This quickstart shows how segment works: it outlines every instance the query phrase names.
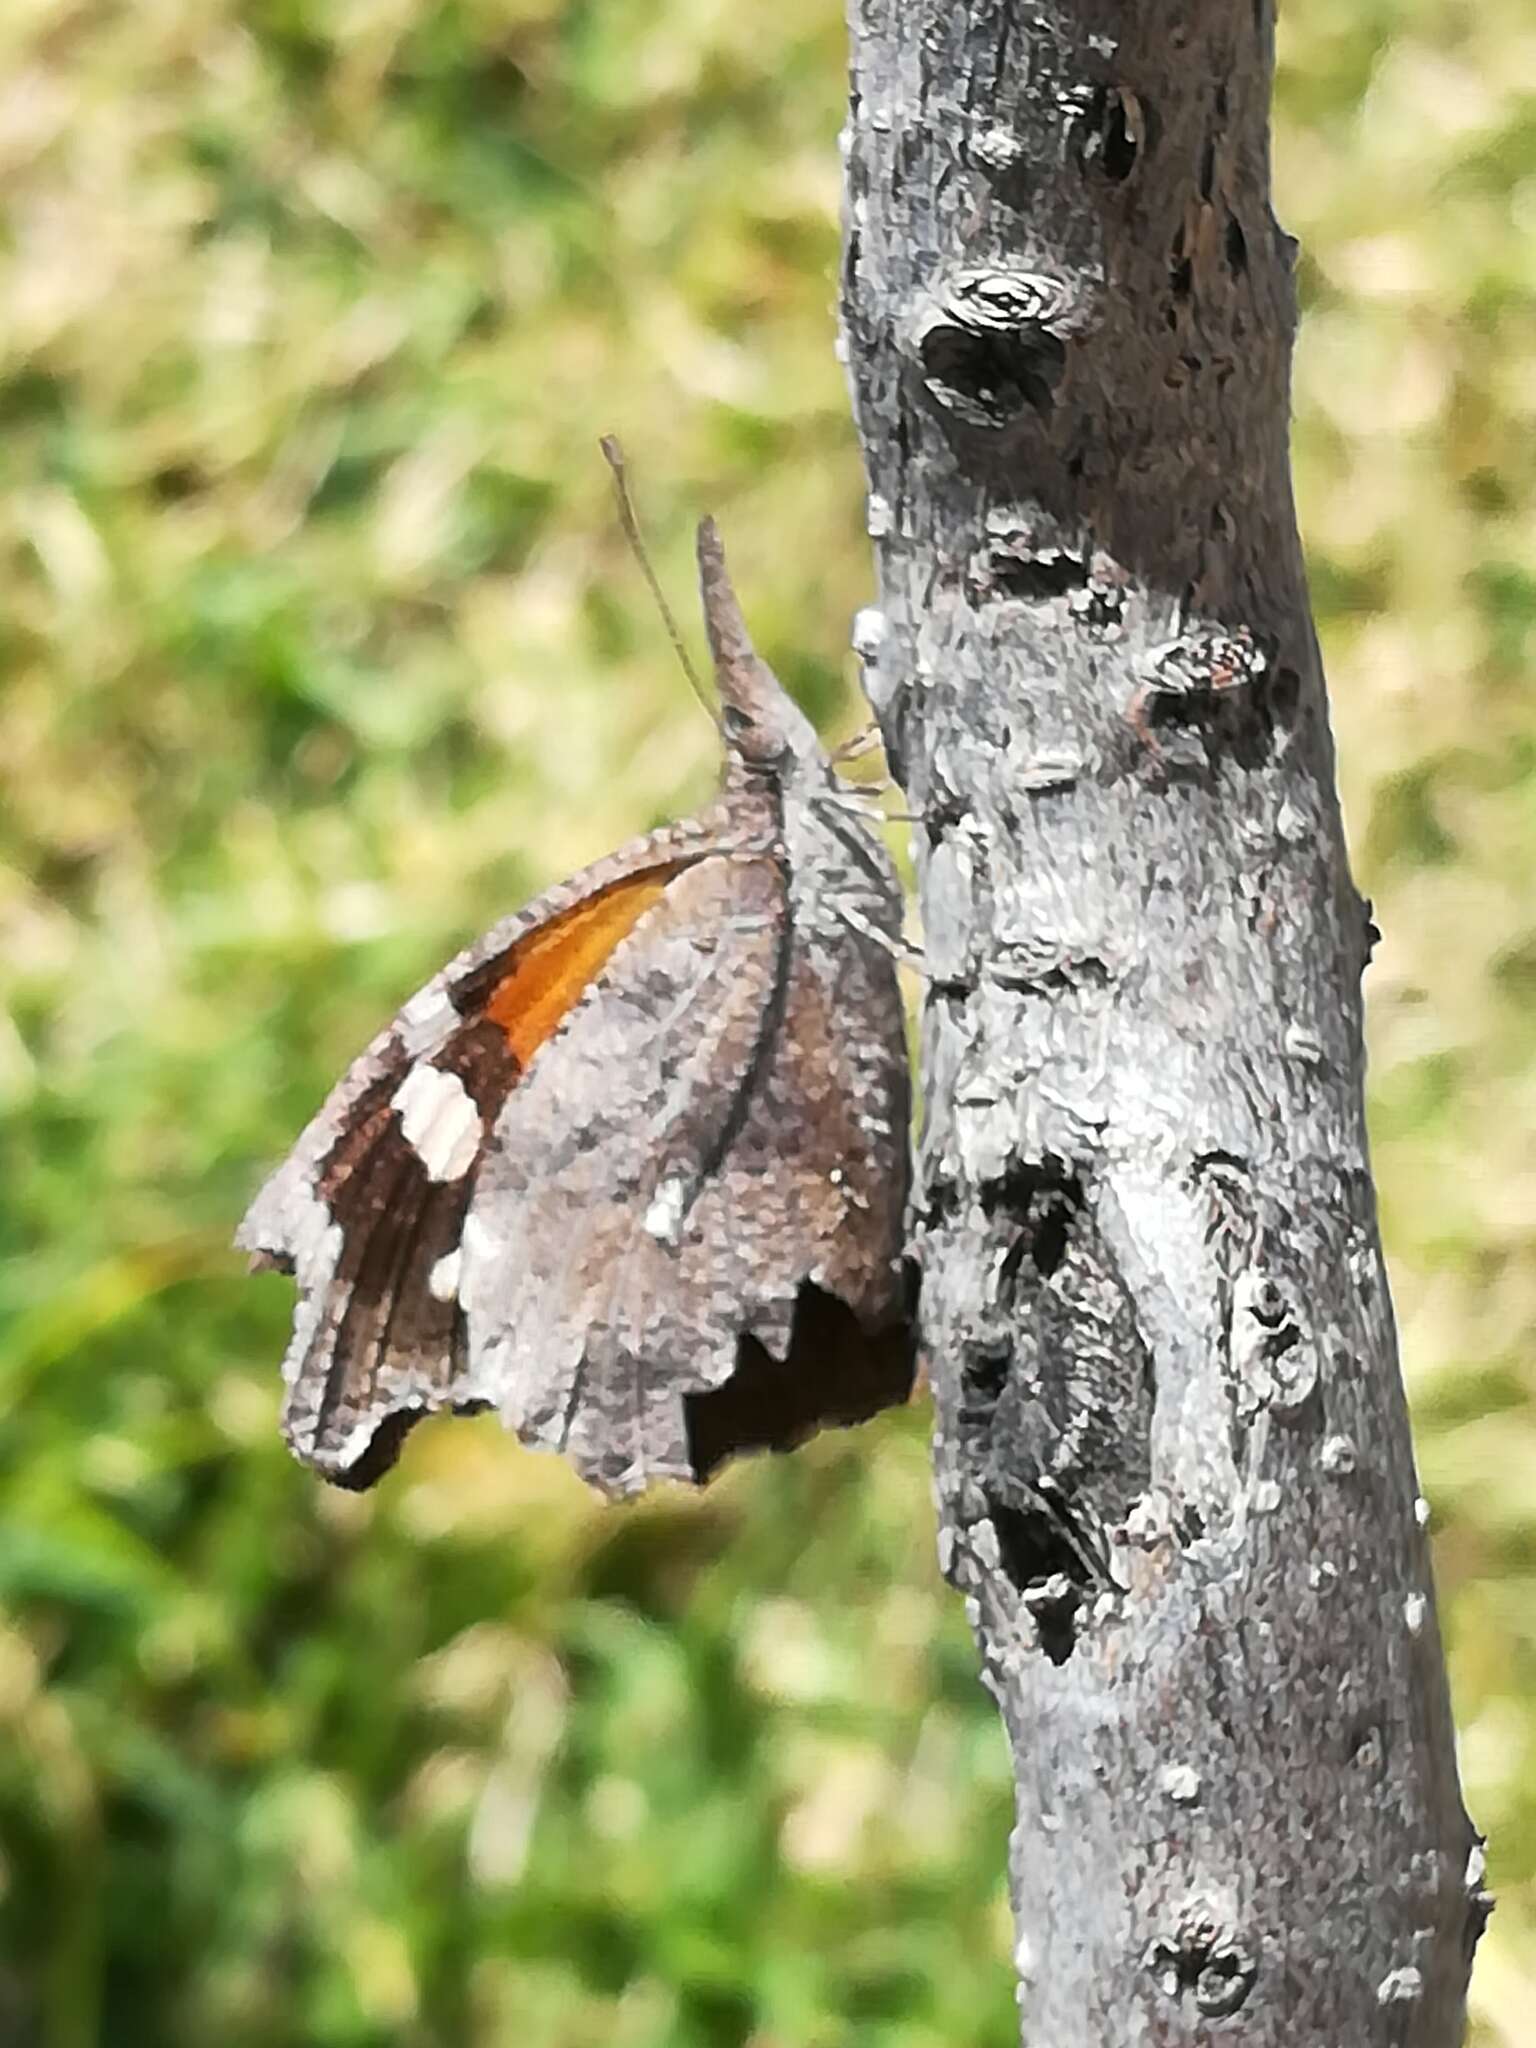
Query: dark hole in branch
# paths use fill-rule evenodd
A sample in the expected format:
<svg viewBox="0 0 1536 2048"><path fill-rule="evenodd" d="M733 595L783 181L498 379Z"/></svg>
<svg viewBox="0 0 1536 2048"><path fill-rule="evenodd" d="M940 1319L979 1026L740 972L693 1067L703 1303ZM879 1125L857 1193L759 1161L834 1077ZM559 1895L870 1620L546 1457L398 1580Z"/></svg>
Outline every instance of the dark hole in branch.
<svg viewBox="0 0 1536 2048"><path fill-rule="evenodd" d="M1067 353L1061 340L1039 328L981 332L943 325L932 328L922 342L924 380L939 403L973 424L1002 428L1027 407L1044 416L1053 409L1055 389L1064 368Z"/></svg>
<svg viewBox="0 0 1536 2048"><path fill-rule="evenodd" d="M1127 86L1101 87L1086 113L1081 158L1086 169L1097 169L1109 183L1123 184L1133 173L1142 154L1153 149L1157 130L1155 109Z"/></svg>
<svg viewBox="0 0 1536 2048"><path fill-rule="evenodd" d="M1002 1569L1025 1601L1035 1623L1041 1650L1054 1665L1064 1664L1075 1646L1084 1590L1093 1578L1065 1527L1043 1508L1014 1508L988 1494L988 1509L998 1546Z"/></svg>
<svg viewBox="0 0 1536 2048"><path fill-rule="evenodd" d="M979 1188L982 1207L989 1216L1008 1215L1018 1220L1021 1232L1010 1266L1015 1274L1026 1255L1041 1278L1048 1278L1058 1269L1066 1252L1073 1224L1086 1205L1082 1181L1062 1161L1049 1157L1036 1161L1015 1161L1003 1175Z"/></svg>
<svg viewBox="0 0 1536 2048"><path fill-rule="evenodd" d="M1209 200L1213 193L1216 155L1214 138L1208 137L1203 145L1199 170L1199 188L1202 198Z"/></svg>
<svg viewBox="0 0 1536 2048"><path fill-rule="evenodd" d="M1026 600L1041 601L1068 594L1086 582L1086 566L1081 558L1061 551L1024 556L1000 550L990 559L989 568L993 585L1001 594Z"/></svg>
<svg viewBox="0 0 1536 2048"><path fill-rule="evenodd" d="M961 1370L961 1421L988 1423L1002 1394L1013 1357L1013 1345L1006 1337L991 1340L976 1339L965 1346Z"/></svg>
<svg viewBox="0 0 1536 2048"><path fill-rule="evenodd" d="M1123 182L1134 169L1140 147L1130 124L1125 94L1116 91L1109 94L1102 124L1102 159L1106 175L1115 183Z"/></svg>

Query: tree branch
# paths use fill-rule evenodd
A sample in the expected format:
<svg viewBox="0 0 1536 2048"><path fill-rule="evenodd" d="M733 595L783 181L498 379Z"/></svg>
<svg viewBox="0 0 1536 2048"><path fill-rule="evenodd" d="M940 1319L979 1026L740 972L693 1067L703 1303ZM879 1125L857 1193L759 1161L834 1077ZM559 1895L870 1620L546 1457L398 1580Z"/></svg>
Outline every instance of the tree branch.
<svg viewBox="0 0 1536 2048"><path fill-rule="evenodd" d="M1273 29L1268 1L853 0L844 319L883 594L857 631L872 696L916 810L929 973L919 1225L925 1343L935 1377L942 1562L966 1600L1014 1751L1018 1806L1012 1858L1024 2040L1037 2044L1449 2044L1459 2040L1469 1959L1484 1912L1479 1846L1461 1806L1429 1568L1366 1151L1359 982L1372 927L1346 870L1323 686L1293 512L1287 446L1293 247L1270 213L1267 148Z"/></svg>

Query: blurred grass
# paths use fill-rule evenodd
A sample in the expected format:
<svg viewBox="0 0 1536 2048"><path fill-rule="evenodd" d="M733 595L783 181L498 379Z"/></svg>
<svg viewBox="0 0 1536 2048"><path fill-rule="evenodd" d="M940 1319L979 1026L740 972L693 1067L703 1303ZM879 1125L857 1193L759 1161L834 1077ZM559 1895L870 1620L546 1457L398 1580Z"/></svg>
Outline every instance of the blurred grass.
<svg viewBox="0 0 1536 2048"><path fill-rule="evenodd" d="M733 1472L706 1496L605 1515L565 1473L479 1424L423 1433L379 1496L337 1497L291 1467L272 1430L288 1285L246 1280L225 1243L255 1179L378 1019L461 940L552 877L698 798L714 753L615 535L595 435L625 436L668 587L687 593L690 521L706 505L721 516L763 647L824 723L855 724L842 649L867 583L856 455L831 342L843 40L830 4L662 0L646 10L535 0L160 0L142 7L13 0L0 21L0 673L0 2042L55 2048L528 2043L540 2048L957 2048L1011 2037L1007 1773L961 1617L935 1581L921 1414ZM1378 1168L1437 1550L1468 1786L1502 1898L1475 1981L1480 2043L1515 2045L1536 1996L1536 704L1527 685L1536 631L1536 41L1523 2L1293 5L1284 11L1277 164L1283 217L1305 242L1297 468L1357 864L1387 933L1370 976Z"/></svg>

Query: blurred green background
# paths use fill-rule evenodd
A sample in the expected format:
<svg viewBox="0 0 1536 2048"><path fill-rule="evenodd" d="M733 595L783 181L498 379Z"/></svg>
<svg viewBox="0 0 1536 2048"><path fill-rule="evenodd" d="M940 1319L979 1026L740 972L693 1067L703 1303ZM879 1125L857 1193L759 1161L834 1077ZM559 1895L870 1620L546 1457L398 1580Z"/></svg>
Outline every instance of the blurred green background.
<svg viewBox="0 0 1536 2048"><path fill-rule="evenodd" d="M595 436L612 427L629 443L664 580L690 612L689 524L703 506L721 516L763 648L830 730L853 729L846 624L869 587L857 458L832 342L844 37L833 2L384 0L9 0L0 23L0 978L0 2045L406 2048L960 2048L1012 2038L1005 1758L958 1609L936 1580L922 1412L732 1472L707 1494L606 1513L553 1461L521 1455L490 1422L424 1430L376 1496L335 1495L291 1465L273 1429L289 1285L246 1278L226 1242L246 1198L348 1055L449 950L545 882L700 798L715 754L616 534ZM1291 0L1284 15L1276 161L1282 216L1305 244L1297 397L1300 500L1333 688L1352 847L1387 934L1369 978L1378 1167L1437 1553L1467 1785L1502 1899L1474 1980L1479 2043L1516 2045L1536 2008L1536 696L1536 40L1526 0Z"/></svg>

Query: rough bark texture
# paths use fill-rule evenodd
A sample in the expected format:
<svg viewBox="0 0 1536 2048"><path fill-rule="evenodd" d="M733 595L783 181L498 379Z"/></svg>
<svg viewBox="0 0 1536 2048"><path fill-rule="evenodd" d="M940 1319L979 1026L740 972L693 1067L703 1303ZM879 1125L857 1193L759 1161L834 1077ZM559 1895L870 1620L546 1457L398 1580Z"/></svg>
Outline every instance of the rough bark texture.
<svg viewBox="0 0 1536 2048"><path fill-rule="evenodd" d="M1367 1160L1359 983L1372 928L1346 870L1325 701L1294 518L1287 448L1293 247L1270 214L1267 151L1273 20L1265 0L1110 5L1110 0L855 0L844 319L883 594L856 629L872 695L916 810L929 980L918 1223L925 1341L936 1388L942 1563L966 1599L1015 1754L1018 1814L1012 1852L1023 2040L1040 2048L1231 2042L1325 2048L1458 2042L1471 1952L1483 1916L1479 1846L1461 1805L1430 1573Z"/></svg>

